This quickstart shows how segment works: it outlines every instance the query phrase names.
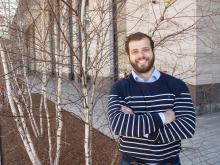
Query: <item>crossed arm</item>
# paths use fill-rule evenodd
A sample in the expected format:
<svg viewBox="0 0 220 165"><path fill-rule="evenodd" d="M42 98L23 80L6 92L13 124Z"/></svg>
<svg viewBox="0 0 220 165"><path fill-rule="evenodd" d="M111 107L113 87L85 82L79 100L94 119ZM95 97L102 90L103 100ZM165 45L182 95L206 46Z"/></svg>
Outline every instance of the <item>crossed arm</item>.
<svg viewBox="0 0 220 165"><path fill-rule="evenodd" d="M175 120L175 115L174 111L170 110L168 110L165 112L161 114L164 115L164 120L165 118L164 124L168 124ZM124 113L130 114L134 114L133 110L131 108L124 106L121 108L121 111Z"/></svg>
<svg viewBox="0 0 220 165"><path fill-rule="evenodd" d="M195 110L192 103L190 95L187 93L180 93L176 98L174 102L174 106L173 110L168 110L163 113L165 118L165 122L163 123L159 114L157 113L153 113L137 114L133 113L132 109L126 107L125 101L121 97L117 95L109 95L109 102L107 115L113 132L115 135L123 136L142 137L148 134L158 133L157 140L163 143L180 140L192 137L194 133L195 129Z"/></svg>
<svg viewBox="0 0 220 165"><path fill-rule="evenodd" d="M163 143L167 143L184 139L191 138L193 135L195 131L195 122L196 118L195 111L190 94L188 93L182 93L178 95L177 95L174 102L174 106L173 110L175 113L176 118L173 122L166 124L163 126L159 128L159 136L158 140L162 142Z"/></svg>

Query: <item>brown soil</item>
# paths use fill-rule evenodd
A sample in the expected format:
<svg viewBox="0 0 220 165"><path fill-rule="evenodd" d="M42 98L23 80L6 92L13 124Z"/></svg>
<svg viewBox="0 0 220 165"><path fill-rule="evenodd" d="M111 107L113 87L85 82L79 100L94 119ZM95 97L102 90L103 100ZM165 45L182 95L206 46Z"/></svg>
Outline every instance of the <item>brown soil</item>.
<svg viewBox="0 0 220 165"><path fill-rule="evenodd" d="M85 164L84 157L84 123L69 113L64 111L62 113L64 122L62 138L62 148L61 152L60 165L81 165ZM26 151L17 130L15 123L14 118L11 113L8 105L4 105L4 110L0 116L2 149L3 161L3 165L27 165L31 164ZM93 128L93 165L110 165L118 149L116 143L112 140L98 131ZM34 138L32 130L30 132L35 146L43 165L49 164L48 155L48 149L47 130L45 112L44 113L44 135L39 138ZM55 109L54 104L50 101L48 101L48 106L50 115L52 131L53 150L55 151L56 147L55 142ZM35 117L39 125L39 116L38 118L39 110L39 105L40 95L33 95ZM115 164L119 164L117 160Z"/></svg>

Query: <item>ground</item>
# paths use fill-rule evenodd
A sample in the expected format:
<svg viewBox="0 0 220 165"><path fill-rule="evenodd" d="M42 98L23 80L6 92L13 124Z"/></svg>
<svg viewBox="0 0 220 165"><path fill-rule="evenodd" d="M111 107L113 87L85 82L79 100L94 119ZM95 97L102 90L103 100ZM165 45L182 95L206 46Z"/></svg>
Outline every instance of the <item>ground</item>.
<svg viewBox="0 0 220 165"><path fill-rule="evenodd" d="M79 119L71 115L69 112L62 111L64 124L62 138L62 148L60 162L61 165L81 165L85 164L84 157L84 123ZM3 159L3 165L27 165L31 164L23 144L19 135L15 124L14 119L10 111L9 105L5 104L4 109L0 115L1 131L1 139ZM117 143L93 128L93 165L110 165L114 157L117 150ZM45 113L44 115L44 135L39 138L34 138L33 133L31 132L34 143L42 161L42 164L46 165L49 164L48 155L48 149L47 132L45 119ZM54 133L55 123L55 109L54 104L50 101L48 101L48 106L51 118L52 132L52 136L54 137ZM38 123L39 123L39 119L38 115L40 95L35 94L33 97L35 117L36 117ZM55 149L55 145L53 145L53 149ZM54 139L53 137L53 143Z"/></svg>

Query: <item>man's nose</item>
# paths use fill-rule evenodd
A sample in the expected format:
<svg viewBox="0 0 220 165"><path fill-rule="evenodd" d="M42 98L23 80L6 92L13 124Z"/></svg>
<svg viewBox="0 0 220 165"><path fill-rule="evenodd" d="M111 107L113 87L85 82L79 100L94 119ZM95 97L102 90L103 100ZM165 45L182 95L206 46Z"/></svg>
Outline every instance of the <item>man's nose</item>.
<svg viewBox="0 0 220 165"><path fill-rule="evenodd" d="M140 51L138 54L139 59L140 58L143 58L145 55L143 51Z"/></svg>

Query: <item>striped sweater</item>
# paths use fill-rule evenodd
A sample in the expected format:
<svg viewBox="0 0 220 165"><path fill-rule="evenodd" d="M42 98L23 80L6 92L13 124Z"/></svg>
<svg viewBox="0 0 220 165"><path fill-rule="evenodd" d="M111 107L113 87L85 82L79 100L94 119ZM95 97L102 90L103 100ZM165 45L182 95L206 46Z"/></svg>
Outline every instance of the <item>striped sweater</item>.
<svg viewBox="0 0 220 165"><path fill-rule="evenodd" d="M107 114L111 128L114 134L120 136L120 150L124 156L147 163L152 163L165 162L177 156L181 149L181 140L193 137L195 129L195 111L189 91L184 82L178 79L163 73L162 72L160 77L157 81L150 83L136 82L131 74L126 78L122 79L113 85L112 89L110 90L108 108ZM175 113L177 119L169 124L164 125L158 113L167 111L167 110L172 109ZM133 110L134 114L126 114L121 111L122 106L127 106Z"/></svg>

